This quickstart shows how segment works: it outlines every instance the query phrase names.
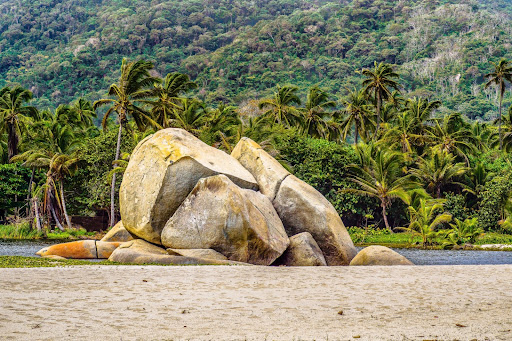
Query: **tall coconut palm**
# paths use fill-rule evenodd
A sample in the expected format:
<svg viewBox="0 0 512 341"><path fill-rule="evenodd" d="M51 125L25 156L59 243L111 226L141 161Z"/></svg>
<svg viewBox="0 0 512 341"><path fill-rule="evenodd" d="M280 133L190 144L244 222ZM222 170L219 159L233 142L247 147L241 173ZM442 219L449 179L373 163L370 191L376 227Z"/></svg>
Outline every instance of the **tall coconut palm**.
<svg viewBox="0 0 512 341"><path fill-rule="evenodd" d="M485 85L485 89L494 84L498 89L499 93L499 114L498 118L499 122L499 140L500 142L499 147L501 151L503 146L503 141L501 131L502 107L503 97L505 92L506 86L506 82L512 82L512 66L509 61L503 58L497 63L491 62L494 66L494 71L485 75L485 78L489 79Z"/></svg>
<svg viewBox="0 0 512 341"><path fill-rule="evenodd" d="M309 90L305 106L301 111L302 115L299 126L301 133L317 138L325 138L329 134L327 122L332 119L332 113L328 112L328 109L334 108L337 102L329 100L329 94L325 91L316 86L314 86Z"/></svg>
<svg viewBox="0 0 512 341"><path fill-rule="evenodd" d="M5 87L0 90L0 121L2 125L2 130L6 132L8 137L7 143L8 147L8 158L9 160L18 153L18 146L21 133L28 118L38 118L38 113L35 107L23 105L32 99L32 93L29 91L18 86L13 88Z"/></svg>
<svg viewBox="0 0 512 341"><path fill-rule="evenodd" d="M139 130L143 131L149 125L157 125L157 123L136 103L152 95L148 88L156 83L160 82L159 78L152 77L149 72L153 68L153 64L149 61L141 60L129 62L123 57L121 68L121 75L117 84L112 84L109 89L108 95L114 97L101 99L95 102L93 106L95 110L102 106L110 105L102 120L102 125L105 130L107 125L108 119L113 113L117 114L119 126L115 156L115 160L118 160L120 156L121 139L123 126L131 116L136 124ZM110 225L114 227L115 221L115 194L116 174L114 174L111 189L111 210Z"/></svg>
<svg viewBox="0 0 512 341"><path fill-rule="evenodd" d="M391 205L394 199L399 198L407 204L410 204L410 197L407 191L418 186L411 176L403 173L403 154L389 150L385 150L365 145L357 145L356 150L359 160L359 164L354 164L349 167L350 171L350 180L360 187L343 190L349 192L376 198L380 201L384 222L387 229L391 232L393 231L389 224L387 216L387 210Z"/></svg>
<svg viewBox="0 0 512 341"><path fill-rule="evenodd" d="M368 103L365 97L365 94L363 90L358 90L354 89L347 97L342 99L341 102L344 107L341 112L341 118L340 127L342 134L342 139L345 140L353 128L354 136L354 145L358 144L358 138L362 137L363 141L367 142L369 136L369 132L374 128L375 124L372 118L373 113L368 108Z"/></svg>
<svg viewBox="0 0 512 341"><path fill-rule="evenodd" d="M441 198L443 188L448 185L457 185L464 188L464 185L456 180L460 179L468 170L462 162L456 162L454 156L446 151L439 148L434 148L429 156L425 158L420 157L417 163L418 169L410 169L410 173L417 177L430 193L437 198Z"/></svg>
<svg viewBox="0 0 512 341"><path fill-rule="evenodd" d="M266 109L264 115L271 117L275 123L279 123L287 126L291 126L295 124L299 114L297 108L293 105L300 105L301 101L296 92L298 91L298 87L289 85L282 86L284 87L277 86L277 90L274 94L273 98L261 100L258 107L261 109Z"/></svg>
<svg viewBox="0 0 512 341"><path fill-rule="evenodd" d="M375 136L376 136L380 127L381 117L381 110L384 100L388 99L392 93L391 89L399 90L400 84L396 81L399 79L399 75L393 71L392 66L389 64L381 62L378 64L374 62L374 69L363 69L361 73L366 77L362 84L366 94L373 96L376 102L376 117L377 115L376 124L377 124Z"/></svg>

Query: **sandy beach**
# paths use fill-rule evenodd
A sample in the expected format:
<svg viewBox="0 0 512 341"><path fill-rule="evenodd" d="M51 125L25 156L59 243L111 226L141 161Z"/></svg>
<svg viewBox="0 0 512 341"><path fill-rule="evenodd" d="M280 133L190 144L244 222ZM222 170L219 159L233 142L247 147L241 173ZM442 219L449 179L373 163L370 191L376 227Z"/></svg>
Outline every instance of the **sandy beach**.
<svg viewBox="0 0 512 341"><path fill-rule="evenodd" d="M0 339L5 340L434 340L512 340L512 265L490 266L340 267L291 268L228 266L192 266L170 267L142 266L102 266L59 268L0 269Z"/></svg>

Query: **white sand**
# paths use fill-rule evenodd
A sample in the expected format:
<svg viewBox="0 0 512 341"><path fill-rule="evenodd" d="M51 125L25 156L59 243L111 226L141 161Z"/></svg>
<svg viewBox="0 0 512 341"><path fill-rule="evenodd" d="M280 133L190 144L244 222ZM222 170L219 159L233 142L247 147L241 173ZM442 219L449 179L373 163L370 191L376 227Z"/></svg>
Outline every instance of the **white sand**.
<svg viewBox="0 0 512 341"><path fill-rule="evenodd" d="M512 265L489 266L341 267L291 268L226 266L198 266L166 267L138 266L7 269L0 269L0 340L265 340L473 340L512 340Z"/></svg>

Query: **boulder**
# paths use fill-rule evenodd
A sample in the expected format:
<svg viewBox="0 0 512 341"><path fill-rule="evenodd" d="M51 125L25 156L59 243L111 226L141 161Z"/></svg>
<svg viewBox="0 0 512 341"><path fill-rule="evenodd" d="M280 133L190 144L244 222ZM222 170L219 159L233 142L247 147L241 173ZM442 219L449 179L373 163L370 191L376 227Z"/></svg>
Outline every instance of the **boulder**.
<svg viewBox="0 0 512 341"><path fill-rule="evenodd" d="M124 228L122 221L120 221L115 225L113 226L101 240L101 241L106 242L126 242L134 239L132 235Z"/></svg>
<svg viewBox="0 0 512 341"><path fill-rule="evenodd" d="M108 259L116 248L122 244L121 242L109 242L97 241L96 244L97 259Z"/></svg>
<svg viewBox="0 0 512 341"><path fill-rule="evenodd" d="M122 244L115 250L109 258L109 261L122 263L141 264L163 264L186 265L230 265L235 264L240 265L240 263L231 262L226 260L210 259L204 259L189 257L169 255L165 249L149 243L141 239L137 239Z"/></svg>
<svg viewBox="0 0 512 341"><path fill-rule="evenodd" d="M166 223L194 187L199 179L219 174L223 174L240 187L251 189L259 189L257 183L253 176L235 159L229 155L204 143L185 130L171 128L161 130L140 142L134 150L124 174L119 194L121 215L124 226L129 232L139 237L156 244L161 244L161 232Z"/></svg>
<svg viewBox="0 0 512 341"><path fill-rule="evenodd" d="M289 241L281 221L268 198L260 193L250 190L242 189L236 185L226 175L218 175L200 180L183 203L165 225L161 237L162 242L166 247L174 249L212 249L222 254L231 260L261 265L271 265L287 248Z"/></svg>
<svg viewBox="0 0 512 341"><path fill-rule="evenodd" d="M54 255L45 255L41 257L44 258L55 260L66 260L66 258L60 256Z"/></svg>
<svg viewBox="0 0 512 341"><path fill-rule="evenodd" d="M42 249L36 253L42 257L53 255L62 257L66 258L79 259L97 259L96 240L84 240L82 241L76 241L65 243L53 245Z"/></svg>
<svg viewBox="0 0 512 341"><path fill-rule="evenodd" d="M414 265L413 263L403 256L389 248L383 246L373 245L363 249L354 257L350 263L351 266L357 266L380 265Z"/></svg>
<svg viewBox="0 0 512 341"><path fill-rule="evenodd" d="M182 256L195 258L206 259L227 260L227 257L214 250L210 249L172 249L167 249L168 254L176 256Z"/></svg>
<svg viewBox="0 0 512 341"><path fill-rule="evenodd" d="M307 232L304 232L290 237L290 245L280 258L279 257L273 265L298 266L326 266L327 264L321 250L311 234Z"/></svg>
<svg viewBox="0 0 512 341"><path fill-rule="evenodd" d="M59 256L64 258L81 259L107 259L111 254L121 243L119 242L104 242L93 240L86 240L82 241L77 241L53 245L42 249L35 254L48 258L48 256Z"/></svg>
<svg viewBox="0 0 512 341"><path fill-rule="evenodd" d="M276 160L261 148L262 147L249 138L243 137L234 148L231 155L241 163L254 177L258 183L260 191L272 201L275 197L281 183L290 173Z"/></svg>
<svg viewBox="0 0 512 341"><path fill-rule="evenodd" d="M313 237L322 251L328 265L348 265L357 252L349 235L342 221L337 212L330 202L311 186L292 175L288 175L282 182L273 203L276 210L284 225L288 235L294 235L303 232L309 232Z"/></svg>

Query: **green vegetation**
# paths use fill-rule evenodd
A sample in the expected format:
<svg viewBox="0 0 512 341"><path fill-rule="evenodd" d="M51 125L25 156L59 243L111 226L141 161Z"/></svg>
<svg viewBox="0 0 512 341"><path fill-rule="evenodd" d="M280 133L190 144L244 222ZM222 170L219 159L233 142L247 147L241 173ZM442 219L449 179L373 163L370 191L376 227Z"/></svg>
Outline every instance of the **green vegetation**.
<svg viewBox="0 0 512 341"><path fill-rule="evenodd" d="M88 232L84 229L66 229L63 231L50 231L33 229L28 223L19 223L21 224L0 225L0 240L15 239L15 240L40 239L67 240L73 240L77 239L90 238L96 234L93 232Z"/></svg>
<svg viewBox="0 0 512 341"><path fill-rule="evenodd" d="M167 127L183 128L210 145L230 152L242 136L251 137L297 176L314 186L331 202L348 226L364 227L364 239L381 235L401 243L403 237L426 246L452 247L478 242L482 233L512 233L512 99L508 87L512 81L510 57L512 5L505 1L398 1L356 0L339 3L332 1L209 1L187 0L176 2L155 1L115 2L72 0L68 3L18 1L0 3L0 216L6 236L50 236L56 228L62 236L73 226L72 216L108 212L111 226L118 220L118 189L132 149L149 134ZM388 234L368 232L385 228Z"/></svg>

